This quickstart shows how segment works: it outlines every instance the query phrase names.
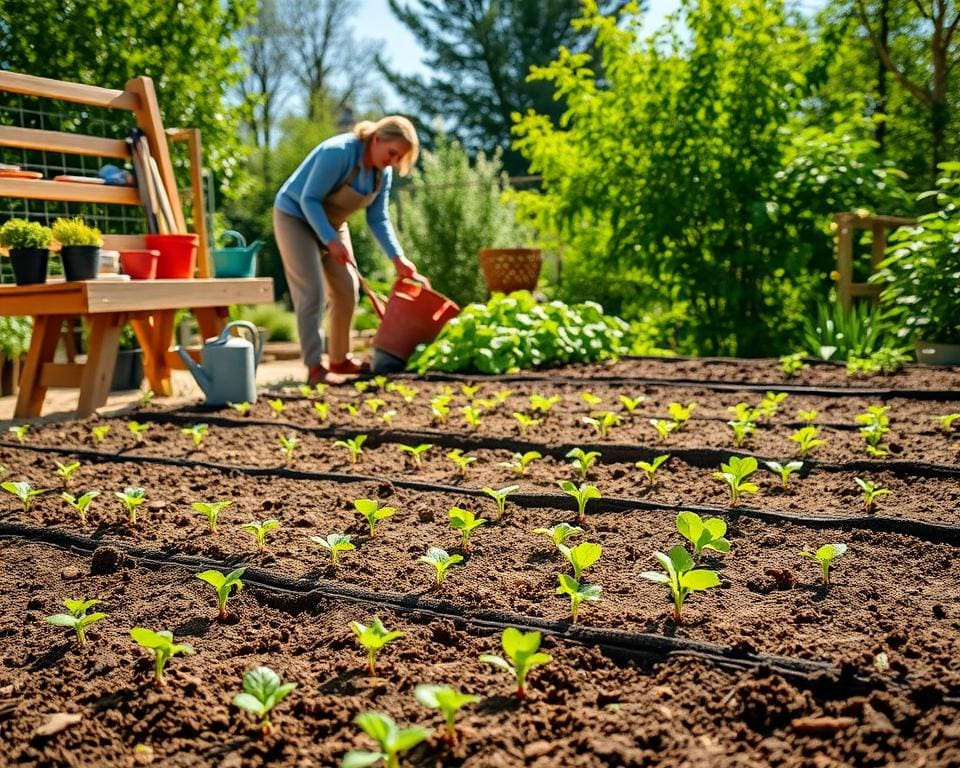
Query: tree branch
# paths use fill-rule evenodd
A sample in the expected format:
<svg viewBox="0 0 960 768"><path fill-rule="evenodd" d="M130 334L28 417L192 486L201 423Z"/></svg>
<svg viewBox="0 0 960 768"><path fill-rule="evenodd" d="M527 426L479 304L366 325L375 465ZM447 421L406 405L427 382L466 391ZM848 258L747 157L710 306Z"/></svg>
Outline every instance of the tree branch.
<svg viewBox="0 0 960 768"><path fill-rule="evenodd" d="M928 14L926 10L919 0L913 0L914 4L918 10L921 15L928 20L932 20L932 15Z"/></svg>
<svg viewBox="0 0 960 768"><path fill-rule="evenodd" d="M867 15L863 0L856 0L857 9L862 23L877 54L884 65L896 78L901 85L924 105L928 107L932 106L932 97L930 93L912 81L894 64L886 47L880 43L871 25Z"/></svg>

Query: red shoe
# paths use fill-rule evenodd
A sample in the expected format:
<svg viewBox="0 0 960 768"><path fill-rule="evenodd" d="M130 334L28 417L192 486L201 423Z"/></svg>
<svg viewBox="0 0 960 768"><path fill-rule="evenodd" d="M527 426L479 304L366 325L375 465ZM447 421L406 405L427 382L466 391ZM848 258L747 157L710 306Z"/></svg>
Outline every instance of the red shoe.
<svg viewBox="0 0 960 768"><path fill-rule="evenodd" d="M361 373L369 372L370 368L369 363L357 359L349 355L340 363L328 362L328 370L332 373L350 375L357 375Z"/></svg>
<svg viewBox="0 0 960 768"><path fill-rule="evenodd" d="M345 383L346 377L330 371L321 364L308 368L308 378L307 382L310 387L320 383L331 384L340 384Z"/></svg>

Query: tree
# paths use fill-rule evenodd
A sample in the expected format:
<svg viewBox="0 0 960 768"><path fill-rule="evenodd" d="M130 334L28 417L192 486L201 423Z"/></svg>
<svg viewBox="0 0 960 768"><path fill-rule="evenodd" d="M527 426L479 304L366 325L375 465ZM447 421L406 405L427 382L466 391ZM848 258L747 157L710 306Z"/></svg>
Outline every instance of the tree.
<svg viewBox="0 0 960 768"><path fill-rule="evenodd" d="M426 63L432 73L431 78L394 74L380 58L377 65L397 91L429 125L437 115L446 122L446 127L472 151L483 150L490 156L498 146L504 151L504 166L511 175L525 172L526 162L511 147L512 115L530 110L555 118L563 111L563 104L554 101L553 91L542 82L526 81L531 65L545 65L555 57L562 46L578 51L586 49L593 38L590 30L571 25L581 12L581 0L422 0L414 6L395 0L388 0L392 11L429 53ZM605 12L622 4L615 0L598 0Z"/></svg>

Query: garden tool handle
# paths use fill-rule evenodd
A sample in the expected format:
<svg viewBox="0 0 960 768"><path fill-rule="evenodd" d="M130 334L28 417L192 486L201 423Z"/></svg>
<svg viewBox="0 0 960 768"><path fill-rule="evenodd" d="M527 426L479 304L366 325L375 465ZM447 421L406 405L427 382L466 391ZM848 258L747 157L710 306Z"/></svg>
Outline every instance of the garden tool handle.
<svg viewBox="0 0 960 768"><path fill-rule="evenodd" d="M361 274L357 265L353 260L345 262L346 267L356 276L363 290L369 299L378 317L382 320L385 313L385 300L372 289Z"/></svg>

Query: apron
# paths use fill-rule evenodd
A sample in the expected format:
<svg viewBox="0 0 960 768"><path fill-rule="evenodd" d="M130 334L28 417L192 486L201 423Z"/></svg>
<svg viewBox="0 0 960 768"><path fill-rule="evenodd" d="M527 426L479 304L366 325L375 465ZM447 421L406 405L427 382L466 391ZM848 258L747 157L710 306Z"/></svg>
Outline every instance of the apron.
<svg viewBox="0 0 960 768"><path fill-rule="evenodd" d="M322 206L327 217L333 227L339 232L346 224L349 217L358 211L369 207L380 192L382 179L382 175L379 169L374 169L375 177L374 191L367 195L362 195L352 188L351 183L359 173L363 159L361 158L346 179L322 201Z"/></svg>

